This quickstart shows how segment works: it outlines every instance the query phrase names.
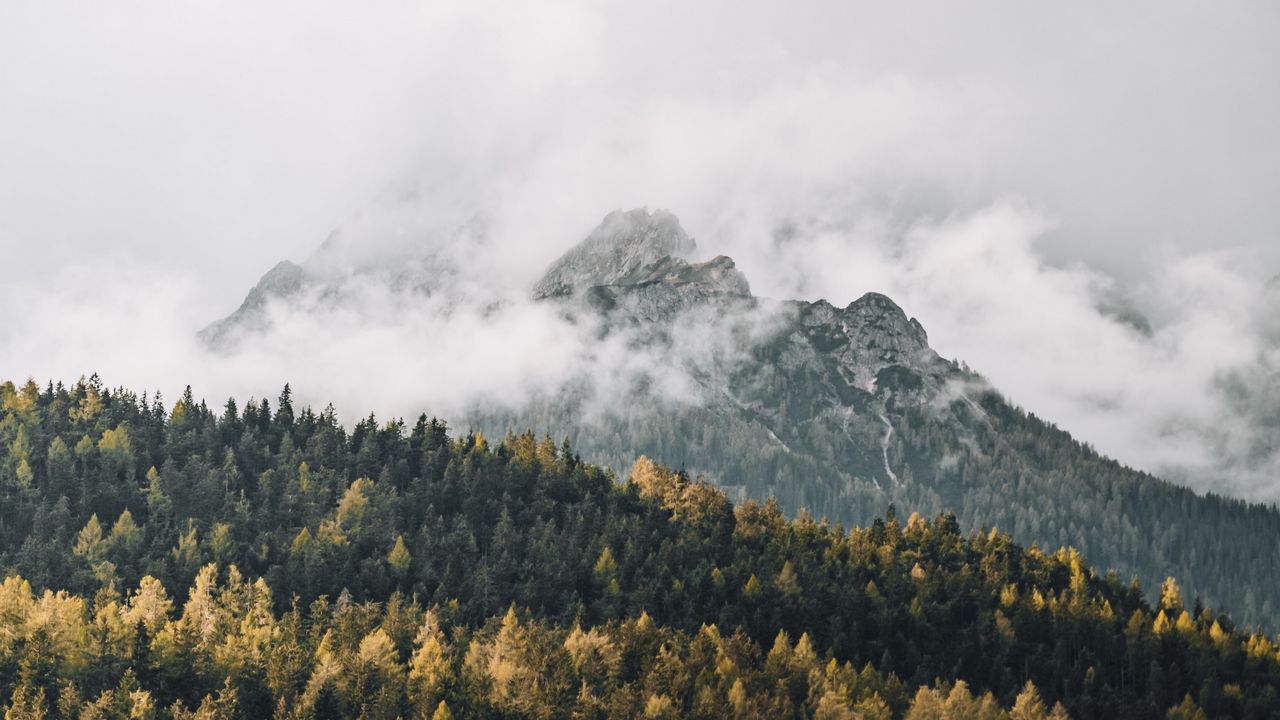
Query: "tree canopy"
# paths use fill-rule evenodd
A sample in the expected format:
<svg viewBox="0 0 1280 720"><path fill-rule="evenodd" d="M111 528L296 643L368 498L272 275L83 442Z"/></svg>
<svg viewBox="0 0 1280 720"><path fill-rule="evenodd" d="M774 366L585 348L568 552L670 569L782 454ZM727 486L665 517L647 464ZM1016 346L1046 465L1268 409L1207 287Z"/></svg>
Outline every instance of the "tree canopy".
<svg viewBox="0 0 1280 720"><path fill-rule="evenodd" d="M0 693L9 717L321 718L326 717L993 717L1269 717L1280 708L1280 655L1276 641L1186 597L1171 578L1152 605L1137 584L1096 572L1076 550L1024 548L995 530L963 534L953 513L902 520L891 507L864 528L847 529L802 514L788 519L772 501L733 503L715 486L641 457L624 482L581 459L568 444L524 432L490 442L477 432L451 436L440 420L338 423L333 410L294 409L289 395L211 410L188 391L174 404L100 386L92 379L70 387L0 384Z"/></svg>

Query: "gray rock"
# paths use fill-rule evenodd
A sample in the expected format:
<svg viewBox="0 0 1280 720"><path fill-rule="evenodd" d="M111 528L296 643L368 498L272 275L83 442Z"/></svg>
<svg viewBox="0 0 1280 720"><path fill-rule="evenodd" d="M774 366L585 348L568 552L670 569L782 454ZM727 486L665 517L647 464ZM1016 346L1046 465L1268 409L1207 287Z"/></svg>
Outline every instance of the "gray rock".
<svg viewBox="0 0 1280 720"><path fill-rule="evenodd" d="M272 299L286 299L299 293L307 281L306 271L300 266L286 259L273 266L249 292L240 306L229 316L211 323L198 333L199 339L215 349L224 349L235 343L242 336L266 330L266 306Z"/></svg>
<svg viewBox="0 0 1280 720"><path fill-rule="evenodd" d="M684 231L675 215L665 210L636 209L627 212L617 211L610 213L585 239L554 262L542 278L534 285L534 298L546 298L571 294L593 286L613 284L667 257L685 259L695 251L695 243Z"/></svg>

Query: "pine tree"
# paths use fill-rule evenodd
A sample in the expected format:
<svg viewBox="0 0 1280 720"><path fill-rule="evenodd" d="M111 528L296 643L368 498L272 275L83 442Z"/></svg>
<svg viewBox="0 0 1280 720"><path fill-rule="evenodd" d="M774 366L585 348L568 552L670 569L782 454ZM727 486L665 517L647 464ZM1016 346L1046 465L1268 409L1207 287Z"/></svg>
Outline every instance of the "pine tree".
<svg viewBox="0 0 1280 720"><path fill-rule="evenodd" d="M387 561L393 572L397 578L403 579L408 576L411 566L411 555L405 544L403 534L396 536L396 541L394 546L387 556Z"/></svg>

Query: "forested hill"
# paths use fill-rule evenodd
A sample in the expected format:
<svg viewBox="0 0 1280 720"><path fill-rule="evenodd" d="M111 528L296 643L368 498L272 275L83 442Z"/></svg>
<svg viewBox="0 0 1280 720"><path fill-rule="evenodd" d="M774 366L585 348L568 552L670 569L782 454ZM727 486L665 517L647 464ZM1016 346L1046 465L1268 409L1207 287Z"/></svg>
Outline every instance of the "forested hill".
<svg viewBox="0 0 1280 720"><path fill-rule="evenodd" d="M721 490L641 458L624 483L547 438L450 436L440 421L380 423L371 417L344 431L331 412L295 411L289 396L213 411L188 393L172 406L82 380L73 387L0 384L0 696L8 718L478 718L482 717L1131 718L1273 717L1280 712L1280 660L1275 641L1235 626L1229 616L1197 605L1168 580L1153 607L1137 587L1092 571L1075 551L1024 549L996 532L963 535L953 515L902 520L890 512L865 528L847 530L802 516L788 521L773 504L731 504Z"/></svg>
<svg viewBox="0 0 1280 720"><path fill-rule="evenodd" d="M697 245L670 211L615 211L548 268L530 290L530 300L570 321L563 330L578 341L573 376L555 387L527 387L527 402L497 401L455 411L454 424L498 433L529 428L572 439L584 455L621 473L641 454L702 474L736 498L775 498L789 516L803 509L848 525L865 525L888 505L927 516L953 510L965 531L996 526L1024 544L1079 547L1096 563L1154 588L1169 574L1181 579L1188 595L1231 609L1238 619L1280 630L1280 513L1274 508L1192 491L1108 460L1051 425L1020 410L964 364L938 357L921 325L887 296L870 292L841 308L823 301L770 300L753 296L747 278L727 256L696 262ZM454 301L459 268L436 242L423 242L390 267L351 265L326 244L302 266L283 263L266 274L237 311L202 333L212 352L227 352L272 332L273 307L307 315L323 325L325 313L369 312L371 323L389 322L351 289L375 287L426 313ZM471 300L487 308L499 298L479 297Z"/></svg>

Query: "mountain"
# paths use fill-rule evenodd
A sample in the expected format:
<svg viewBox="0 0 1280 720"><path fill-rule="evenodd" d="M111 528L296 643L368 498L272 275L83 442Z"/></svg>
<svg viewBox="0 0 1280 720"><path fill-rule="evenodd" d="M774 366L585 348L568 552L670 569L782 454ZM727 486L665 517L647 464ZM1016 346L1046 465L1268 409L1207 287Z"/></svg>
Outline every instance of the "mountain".
<svg viewBox="0 0 1280 720"><path fill-rule="evenodd" d="M211 346L220 346L229 343L234 336L267 331L266 306L272 300L295 296L302 290L306 279L306 272L301 266L286 260L279 263L266 273L250 291L241 305L228 317L210 324L198 334L200 339Z"/></svg>
<svg viewBox="0 0 1280 720"><path fill-rule="evenodd" d="M719 489L642 457L631 465L627 481L582 460L574 448L524 433L492 442L479 433L450 436L444 424L424 416L411 425L363 420L347 431L332 412L295 407L288 387L274 401L229 402L217 413L188 391L169 408L125 389L108 390L93 377L70 386L0 383L0 702L6 718L153 718L157 720L479 718L989 718L993 720L1268 718L1280 710L1280 654L1274 641L1192 602L1169 580L1150 604L1139 588L1096 571L1075 551L1044 552L1014 544L1006 533L963 533L954 515L877 518L866 527L847 530L803 516L788 521L773 502L735 504Z"/></svg>
<svg viewBox="0 0 1280 720"><path fill-rule="evenodd" d="M540 299L565 295L593 286L622 282L629 276L663 261L682 259L694 251L695 246L672 213L660 210L652 214L645 210L634 210L627 212L617 211L610 213L590 235L553 264L533 288L533 296ZM633 285L638 278L631 278Z"/></svg>
<svg viewBox="0 0 1280 720"><path fill-rule="evenodd" d="M454 422L496 433L529 429L572 438L584 456L621 470L643 454L709 478L736 499L775 497L787 513L807 512L847 525L866 525L887 507L930 515L953 510L964 529L1005 528L1021 543L1075 547L1100 566L1152 588L1175 575L1191 597L1231 610L1238 621L1280 626L1280 514L1275 509L1187 490L1104 458L1057 428L1009 403L977 373L932 351L924 328L886 296L871 292L842 308L826 303L757 298L729 257L695 262L697 246L668 211L615 213L551 266L530 292L534 302L550 304L591 338L585 348L621 348L630 365L603 351L565 384L516 404L480 403Z"/></svg>
<svg viewBox="0 0 1280 720"><path fill-rule="evenodd" d="M378 213L359 216L330 234L311 256L300 263L281 261L263 275L238 308L228 316L213 322L198 332L199 339L216 352L234 352L248 338L275 330L273 311L321 313L367 304L370 296L398 295L433 301L433 312L446 312L467 299L471 291L468 275L467 250L484 243L481 224L473 219L446 218L429 221L407 211L403 202L385 201L378 206ZM413 243L404 242L405 235L415 238Z"/></svg>

